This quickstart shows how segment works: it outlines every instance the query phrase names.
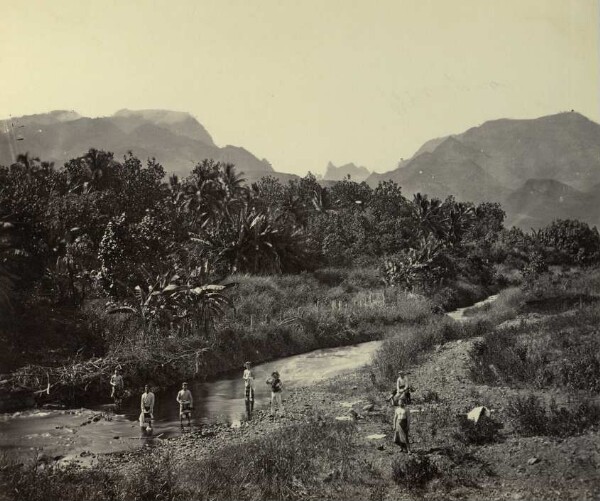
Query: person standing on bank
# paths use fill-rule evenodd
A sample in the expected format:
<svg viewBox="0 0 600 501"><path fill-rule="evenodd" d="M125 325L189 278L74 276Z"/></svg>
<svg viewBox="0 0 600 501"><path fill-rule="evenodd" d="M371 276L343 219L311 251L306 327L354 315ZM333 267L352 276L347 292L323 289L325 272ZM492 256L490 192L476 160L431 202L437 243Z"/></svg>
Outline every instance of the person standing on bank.
<svg viewBox="0 0 600 501"><path fill-rule="evenodd" d="M191 391L189 390L186 381L182 385L182 389L178 392L176 400L180 405L180 422L182 430L184 428L183 421L184 417L187 417L188 425L191 428L191 414L193 407L193 399Z"/></svg>
<svg viewBox="0 0 600 501"><path fill-rule="evenodd" d="M411 398L409 384L407 375L408 373L403 370L399 370L398 374L395 398L397 401L404 400L406 404L411 405Z"/></svg>
<svg viewBox="0 0 600 501"><path fill-rule="evenodd" d="M278 372L274 371L271 376L265 383L271 386L271 415L274 415L275 411L275 405L279 409L282 415L283 415L284 410L282 402L282 394L283 386Z"/></svg>
<svg viewBox="0 0 600 501"><path fill-rule="evenodd" d="M394 434L394 443L400 446L402 451L410 453L409 435L410 421L410 412L406 405L405 399L401 398L395 412L393 424Z"/></svg>
<svg viewBox="0 0 600 501"><path fill-rule="evenodd" d="M153 410L155 402L155 397L154 393L150 390L149 385L145 385L144 392L141 397L141 412L139 420L141 429L143 434L151 434L152 432Z"/></svg>
<svg viewBox="0 0 600 501"><path fill-rule="evenodd" d="M245 388L245 405L247 417L248 420L251 420L254 406L254 375L251 369L251 364L249 361L244 364L245 368L243 375L243 377Z"/></svg>

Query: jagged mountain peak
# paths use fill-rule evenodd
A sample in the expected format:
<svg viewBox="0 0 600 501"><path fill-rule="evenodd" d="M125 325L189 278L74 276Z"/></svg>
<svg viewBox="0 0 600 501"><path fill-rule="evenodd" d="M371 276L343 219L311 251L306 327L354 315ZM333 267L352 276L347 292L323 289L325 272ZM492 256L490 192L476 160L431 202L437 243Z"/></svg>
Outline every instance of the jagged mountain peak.
<svg viewBox="0 0 600 501"><path fill-rule="evenodd" d="M351 162L338 167L337 167L330 161L327 165L326 172L322 179L334 181L346 179L348 175L354 181L360 182L366 179L370 175L370 171L365 166L358 166Z"/></svg>

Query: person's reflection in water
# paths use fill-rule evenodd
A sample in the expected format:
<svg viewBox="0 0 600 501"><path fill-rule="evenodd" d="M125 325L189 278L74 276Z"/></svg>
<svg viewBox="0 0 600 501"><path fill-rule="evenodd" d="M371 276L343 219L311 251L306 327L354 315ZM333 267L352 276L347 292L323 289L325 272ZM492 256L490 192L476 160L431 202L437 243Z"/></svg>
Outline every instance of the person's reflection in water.
<svg viewBox="0 0 600 501"><path fill-rule="evenodd" d="M149 385L145 385L144 392L141 397L141 413L139 418L142 435L151 435L153 430L152 429L152 422L154 417L154 413L155 395L150 389Z"/></svg>

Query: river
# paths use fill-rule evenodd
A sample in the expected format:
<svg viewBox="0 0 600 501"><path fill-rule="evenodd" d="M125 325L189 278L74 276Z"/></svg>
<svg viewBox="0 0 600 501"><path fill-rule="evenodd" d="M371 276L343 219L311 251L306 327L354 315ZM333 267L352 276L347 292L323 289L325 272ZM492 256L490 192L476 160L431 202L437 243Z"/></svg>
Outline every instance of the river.
<svg viewBox="0 0 600 501"><path fill-rule="evenodd" d="M60 458L64 461L75 459L89 463L90 453L96 454L121 451L140 447L149 440L141 438L137 420L139 416L139 396L125 403L123 414L114 414L109 406L101 406L91 409L47 410L36 410L0 415L0 451L13 451L19 457L34 457L41 449L48 458ZM254 367L256 409L268 406L270 391L265 381L275 369L280 373L285 389L308 385L369 364L382 341L373 341L350 346L322 349L269 362ZM222 376L213 381L189 382L194 399L194 422L196 426L203 423L228 422L237 427L244 412L242 369L238 372ZM156 395L154 433L155 438L164 438L181 433L179 426L178 405L175 400L180 382L170 388ZM457 321L465 321L464 311L468 308L461 308L447 314ZM476 304L480 305L493 301L497 296L492 296Z"/></svg>

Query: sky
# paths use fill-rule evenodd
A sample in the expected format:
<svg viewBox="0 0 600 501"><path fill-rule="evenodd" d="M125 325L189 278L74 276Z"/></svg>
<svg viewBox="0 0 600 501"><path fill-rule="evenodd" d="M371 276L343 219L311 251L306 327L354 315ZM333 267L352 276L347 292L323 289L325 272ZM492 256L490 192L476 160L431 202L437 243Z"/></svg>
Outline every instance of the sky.
<svg viewBox="0 0 600 501"><path fill-rule="evenodd" d="M26 115L58 109L75 110L85 116L107 116L120 109L170 109L190 112L205 126L218 145L242 145L260 158L267 158L279 172L322 173L330 160L337 165L352 162L380 172L393 169L401 158L408 158L428 139L459 132L496 118L532 118L573 109L599 123L600 119L600 4L598 0L195 0L27 0L0 0L0 66L3 76L0 88L0 117Z"/></svg>

